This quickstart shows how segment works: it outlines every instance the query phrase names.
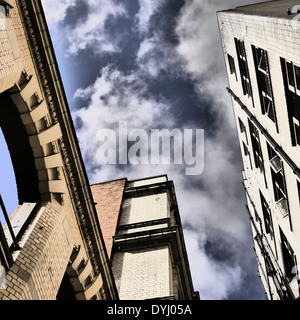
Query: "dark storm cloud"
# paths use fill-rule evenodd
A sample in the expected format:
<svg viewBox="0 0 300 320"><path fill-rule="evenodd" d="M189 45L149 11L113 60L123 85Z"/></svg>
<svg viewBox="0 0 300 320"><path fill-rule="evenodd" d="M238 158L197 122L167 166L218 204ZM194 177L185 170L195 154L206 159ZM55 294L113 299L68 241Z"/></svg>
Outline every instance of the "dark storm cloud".
<svg viewBox="0 0 300 320"><path fill-rule="evenodd" d="M74 28L79 24L80 24L85 20L86 20L90 11L88 3L84 0L76 0L75 4L72 6L67 7L65 14L65 17L61 22L63 28L65 27Z"/></svg>

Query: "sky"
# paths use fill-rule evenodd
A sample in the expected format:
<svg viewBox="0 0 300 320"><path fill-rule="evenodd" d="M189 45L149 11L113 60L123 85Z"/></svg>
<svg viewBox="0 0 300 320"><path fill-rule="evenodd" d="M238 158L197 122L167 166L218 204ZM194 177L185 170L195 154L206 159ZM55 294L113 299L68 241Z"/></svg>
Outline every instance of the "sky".
<svg viewBox="0 0 300 320"><path fill-rule="evenodd" d="M169 179L174 181L195 290L199 291L203 300L265 299L264 293L257 272L249 221L245 206L246 201L242 185L242 163L230 97L226 91L227 81L215 11L252 3L248 1L218 0L212 1L192 0L42 0L63 81L90 183L94 183L120 178L135 179L167 173ZM99 130L110 129L118 135L119 121L127 122L128 131L142 128L149 135L152 129L178 129L183 133L185 129L204 129L204 171L198 175L186 175L186 164L145 164L99 164L100 145ZM197 147L193 139L186 143Z"/></svg>
<svg viewBox="0 0 300 320"><path fill-rule="evenodd" d="M156 175L165 174L174 182L194 286L203 300L263 300L265 296L258 276L248 215L245 207L246 201L242 184L242 163L230 97L226 91L227 81L216 15L216 11L257 2L248 0L175 0L42 0L64 86L90 183L94 183L126 177L130 180ZM184 141L188 149L193 147L194 155L197 150L195 130L204 130L204 168L200 175L186 175L187 163L153 164L101 164L99 155L103 144L99 136L102 129L112 130L118 135L119 121L126 122L129 131L143 129L149 137L152 129L178 129L182 134L189 128L195 134Z"/></svg>

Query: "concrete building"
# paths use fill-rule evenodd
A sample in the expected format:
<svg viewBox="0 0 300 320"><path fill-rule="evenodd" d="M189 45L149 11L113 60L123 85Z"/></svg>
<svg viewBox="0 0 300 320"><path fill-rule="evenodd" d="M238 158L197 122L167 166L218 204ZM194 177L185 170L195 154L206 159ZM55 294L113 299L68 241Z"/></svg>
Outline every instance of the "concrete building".
<svg viewBox="0 0 300 320"><path fill-rule="evenodd" d="M15 173L18 192L19 205L10 218L0 196L0 206L8 224L3 228L0 223L0 300L102 300L162 298L193 299L194 295L173 184L164 177L130 182L126 179L93 186L93 194L98 203L96 208L77 140L40 0L0 0L0 125L7 143ZM103 226L104 240L99 223Z"/></svg>
<svg viewBox="0 0 300 320"><path fill-rule="evenodd" d="M199 299L199 293L194 291L182 230L173 182L168 180L167 176L160 176L131 181L123 179L97 184L91 186L105 243L108 251L117 288L121 300L165 299L178 300L188 300Z"/></svg>
<svg viewBox="0 0 300 320"><path fill-rule="evenodd" d="M247 201L254 241L254 248L257 259L259 273L268 299L299 299L300 228L300 155L300 45L299 2L290 0L277 0L239 7L217 13L229 84L228 91L232 97L233 106L244 167L243 175Z"/></svg>

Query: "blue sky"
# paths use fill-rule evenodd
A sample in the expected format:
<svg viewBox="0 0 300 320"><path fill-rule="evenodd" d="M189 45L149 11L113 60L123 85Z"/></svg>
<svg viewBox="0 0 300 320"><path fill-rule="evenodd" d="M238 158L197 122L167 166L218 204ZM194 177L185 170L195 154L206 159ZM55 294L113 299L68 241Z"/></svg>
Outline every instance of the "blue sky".
<svg viewBox="0 0 300 320"><path fill-rule="evenodd" d="M0 178L0 193L5 204L6 209L9 214L13 213L13 212L18 204L17 192L14 173L8 149L3 135L0 129L0 145L1 155ZM4 217L0 213L0 221L3 226L5 222Z"/></svg>
<svg viewBox="0 0 300 320"><path fill-rule="evenodd" d="M42 0L64 85L89 178L91 183L126 177L134 179L161 174L168 174L170 180L174 180L195 289L200 291L201 299L264 299L264 294L257 273L249 222L245 206L245 198L242 187L242 166L231 102L226 90L227 82L216 16L216 11L256 2L248 0L175 0ZM96 156L99 144L96 138L98 131L103 128L117 130L118 121L127 121L129 129L141 128L148 131L152 129L203 129L205 133L205 161L203 174L196 176L186 176L183 165L100 165Z"/></svg>

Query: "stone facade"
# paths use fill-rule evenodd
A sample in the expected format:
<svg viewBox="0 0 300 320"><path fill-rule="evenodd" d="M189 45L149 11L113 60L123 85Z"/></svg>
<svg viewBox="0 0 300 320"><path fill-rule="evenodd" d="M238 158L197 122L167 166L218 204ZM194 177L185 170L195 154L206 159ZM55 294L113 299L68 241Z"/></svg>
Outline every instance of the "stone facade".
<svg viewBox="0 0 300 320"><path fill-rule="evenodd" d="M0 232L0 267L5 270L5 280L1 281L0 299L57 299L61 298L85 300L92 299L117 299L118 295L110 266L89 184L64 91L40 0L7 0L0 3L0 124L8 146L15 172L20 206L18 212L11 217L10 223L13 227Z"/></svg>

